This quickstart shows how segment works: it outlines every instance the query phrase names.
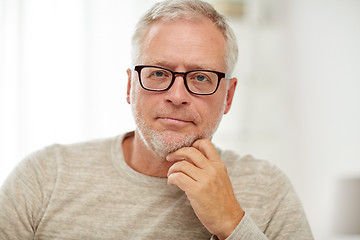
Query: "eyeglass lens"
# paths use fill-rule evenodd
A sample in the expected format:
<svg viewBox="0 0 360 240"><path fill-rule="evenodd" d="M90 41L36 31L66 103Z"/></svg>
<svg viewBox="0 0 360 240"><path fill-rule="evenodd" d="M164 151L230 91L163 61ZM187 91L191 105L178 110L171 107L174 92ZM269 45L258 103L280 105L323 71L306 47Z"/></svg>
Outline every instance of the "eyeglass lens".
<svg viewBox="0 0 360 240"><path fill-rule="evenodd" d="M219 79L217 74L213 72L204 70L197 70L195 71L191 71L184 74L185 84L190 91L194 93L203 94L207 94L211 93L215 91L217 87ZM157 91L166 90L172 84L173 80L176 76L170 71L165 69L154 67L145 67L141 69L140 79L144 87L149 90L153 90Z"/></svg>

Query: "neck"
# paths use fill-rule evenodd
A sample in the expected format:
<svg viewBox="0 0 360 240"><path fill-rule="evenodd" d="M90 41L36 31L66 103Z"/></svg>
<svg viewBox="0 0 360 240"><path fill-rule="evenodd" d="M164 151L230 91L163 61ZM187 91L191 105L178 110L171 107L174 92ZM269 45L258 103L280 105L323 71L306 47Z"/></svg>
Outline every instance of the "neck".
<svg viewBox="0 0 360 240"><path fill-rule="evenodd" d="M125 162L133 169L138 172L145 175L156 177L166 177L169 169L173 163L168 162L165 158L159 157L147 147L136 130L134 135L124 139L122 144Z"/></svg>

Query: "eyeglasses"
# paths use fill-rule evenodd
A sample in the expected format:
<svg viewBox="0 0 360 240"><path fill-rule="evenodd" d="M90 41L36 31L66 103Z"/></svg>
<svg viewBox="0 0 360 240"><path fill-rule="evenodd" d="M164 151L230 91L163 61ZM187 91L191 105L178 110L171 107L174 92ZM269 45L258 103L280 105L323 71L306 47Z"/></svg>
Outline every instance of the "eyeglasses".
<svg viewBox="0 0 360 240"><path fill-rule="evenodd" d="M165 68L156 66L142 65L138 65L133 68L138 73L140 85L146 90L159 92L164 91L170 89L178 75L182 76L184 80L184 84L186 88L190 93L198 95L209 95L213 94L218 90L219 84L222 79L226 77L225 73L209 70L195 70L184 72L175 72Z"/></svg>

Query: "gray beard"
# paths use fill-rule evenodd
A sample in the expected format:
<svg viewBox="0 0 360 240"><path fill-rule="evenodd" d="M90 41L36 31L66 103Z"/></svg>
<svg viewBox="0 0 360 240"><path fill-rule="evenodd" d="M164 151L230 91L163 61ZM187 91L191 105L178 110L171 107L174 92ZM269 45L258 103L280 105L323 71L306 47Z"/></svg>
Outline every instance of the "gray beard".
<svg viewBox="0 0 360 240"><path fill-rule="evenodd" d="M160 131L153 129L145 123L145 121L141 118L133 105L132 108L137 127L137 130L139 134L141 139L147 148L160 158L165 158L169 154L179 149L184 147L188 147L192 146L195 141L199 139L211 139L217 128L219 124L223 114L220 114L214 123L210 126L201 134L190 134L184 135L180 133L172 131Z"/></svg>
<svg viewBox="0 0 360 240"><path fill-rule="evenodd" d="M168 154L177 150L184 147L190 147L198 139L203 138L202 136L190 135L180 136L180 134L172 132L166 132L168 131L163 132L148 128L148 127L138 125L138 131L141 138L144 144L157 156L161 158L165 158Z"/></svg>

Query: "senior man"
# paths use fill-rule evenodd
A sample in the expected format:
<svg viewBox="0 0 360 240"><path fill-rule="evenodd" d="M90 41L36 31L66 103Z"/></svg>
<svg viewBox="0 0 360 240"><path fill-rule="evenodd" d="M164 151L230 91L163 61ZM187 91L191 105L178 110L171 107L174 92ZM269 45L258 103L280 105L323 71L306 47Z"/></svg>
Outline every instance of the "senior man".
<svg viewBox="0 0 360 240"><path fill-rule="evenodd" d="M168 0L155 4L139 21L133 37L133 68L128 69L127 101L131 106L136 124L135 131L111 138L70 145L53 145L35 153L26 158L13 172L2 187L0 195L0 239L246 239L313 239L311 232L299 200L287 178L275 167L269 163L215 148L211 140L224 114L230 110L237 82L236 78L229 77L236 62L238 52L235 37L226 20L207 3L195 0Z"/></svg>

